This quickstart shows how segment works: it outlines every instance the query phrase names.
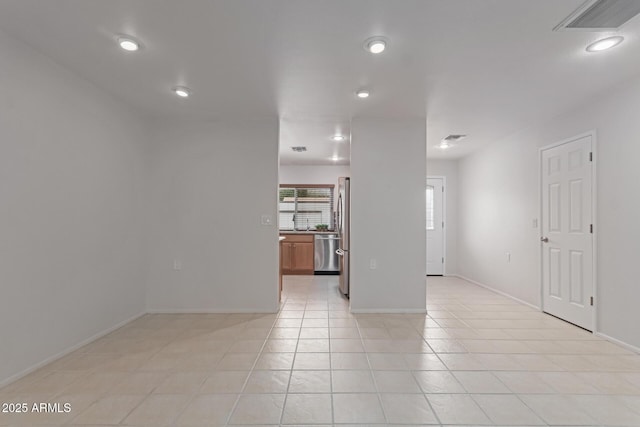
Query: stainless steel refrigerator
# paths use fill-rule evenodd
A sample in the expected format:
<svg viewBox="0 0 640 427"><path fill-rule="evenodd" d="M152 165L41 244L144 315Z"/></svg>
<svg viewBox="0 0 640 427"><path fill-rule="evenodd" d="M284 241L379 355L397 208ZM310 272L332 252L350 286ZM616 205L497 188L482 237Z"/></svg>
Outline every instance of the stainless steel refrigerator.
<svg viewBox="0 0 640 427"><path fill-rule="evenodd" d="M350 280L350 178L346 177L340 177L338 183L338 188L339 192L336 211L336 217L338 232L340 238L339 247L336 252L340 257L340 264L339 287L340 291L347 296L349 296Z"/></svg>

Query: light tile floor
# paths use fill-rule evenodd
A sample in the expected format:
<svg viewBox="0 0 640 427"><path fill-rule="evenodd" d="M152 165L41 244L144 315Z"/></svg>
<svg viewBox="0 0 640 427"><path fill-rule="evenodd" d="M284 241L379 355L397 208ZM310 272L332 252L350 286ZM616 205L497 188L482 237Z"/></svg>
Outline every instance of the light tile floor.
<svg viewBox="0 0 640 427"><path fill-rule="evenodd" d="M476 286L455 278L430 278L428 286L429 315L350 315L347 301L338 293L336 277L287 276L282 309L278 315L218 314L148 315L0 390L0 403L38 402L71 403L71 413L0 414L0 425L32 426L89 425L163 426L288 425L340 426L357 425L527 425L640 426L640 356L564 322Z"/></svg>

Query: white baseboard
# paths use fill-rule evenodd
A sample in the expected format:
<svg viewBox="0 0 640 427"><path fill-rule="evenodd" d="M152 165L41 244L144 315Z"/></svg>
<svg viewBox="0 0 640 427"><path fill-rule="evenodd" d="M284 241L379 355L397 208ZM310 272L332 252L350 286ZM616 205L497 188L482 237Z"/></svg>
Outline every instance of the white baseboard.
<svg viewBox="0 0 640 427"><path fill-rule="evenodd" d="M626 349L634 352L640 354L640 347L637 347L617 339L609 336L600 332L594 331L594 335L595 335L604 339L620 346Z"/></svg>
<svg viewBox="0 0 640 427"><path fill-rule="evenodd" d="M455 277L456 277L474 284L489 290L503 296L525 305L530 307L538 311L541 311L541 307L535 305L515 297L507 293L482 283L469 278L462 275L456 274Z"/></svg>
<svg viewBox="0 0 640 427"><path fill-rule="evenodd" d="M385 309L373 308L371 309L351 309L350 312L356 314L426 314L427 312L426 308L424 309Z"/></svg>
<svg viewBox="0 0 640 427"><path fill-rule="evenodd" d="M153 314L254 314L271 314L278 313L280 306L274 309L204 309L149 309L146 313Z"/></svg>
<svg viewBox="0 0 640 427"><path fill-rule="evenodd" d="M1 388L20 379L33 372L59 359L96 340L114 331L139 318L147 313L143 312L122 321L115 325L95 334L92 336L70 347L27 368L20 372L2 380L0 380L0 388Z"/></svg>

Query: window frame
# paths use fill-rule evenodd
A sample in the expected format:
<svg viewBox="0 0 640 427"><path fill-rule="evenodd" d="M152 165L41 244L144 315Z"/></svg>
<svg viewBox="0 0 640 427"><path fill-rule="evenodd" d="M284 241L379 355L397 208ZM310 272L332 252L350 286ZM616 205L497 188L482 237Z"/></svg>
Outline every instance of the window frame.
<svg viewBox="0 0 640 427"><path fill-rule="evenodd" d="M279 217L281 212L280 207L280 190L284 188L289 188L297 190L300 189L328 189L331 191L330 204L331 204L330 209L331 217L330 215L329 227L328 231L335 231L336 225L334 221L335 203L335 184L284 184L279 184L278 199L278 215ZM282 228L280 222L278 225L279 232L301 231L295 228L295 221L294 223L294 228L290 229L286 228ZM295 195L294 204L294 215L298 215L298 197ZM317 231L312 226L308 231Z"/></svg>
<svg viewBox="0 0 640 427"><path fill-rule="evenodd" d="M426 230L431 231L435 230L435 208L434 204L435 200L435 187L431 185L427 184L425 193L426 197ZM429 206L429 190L431 190L431 206Z"/></svg>

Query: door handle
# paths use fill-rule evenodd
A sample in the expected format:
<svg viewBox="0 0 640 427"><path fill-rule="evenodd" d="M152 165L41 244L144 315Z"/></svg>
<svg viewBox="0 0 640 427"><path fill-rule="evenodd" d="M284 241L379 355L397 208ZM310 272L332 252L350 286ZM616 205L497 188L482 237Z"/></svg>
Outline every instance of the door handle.
<svg viewBox="0 0 640 427"><path fill-rule="evenodd" d="M549 241L548 237L541 237L541 242L546 243L550 242Z"/></svg>
<svg viewBox="0 0 640 427"><path fill-rule="evenodd" d="M335 253L340 256L343 256L344 255L344 251L341 249L336 249Z"/></svg>

